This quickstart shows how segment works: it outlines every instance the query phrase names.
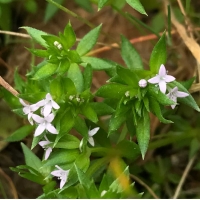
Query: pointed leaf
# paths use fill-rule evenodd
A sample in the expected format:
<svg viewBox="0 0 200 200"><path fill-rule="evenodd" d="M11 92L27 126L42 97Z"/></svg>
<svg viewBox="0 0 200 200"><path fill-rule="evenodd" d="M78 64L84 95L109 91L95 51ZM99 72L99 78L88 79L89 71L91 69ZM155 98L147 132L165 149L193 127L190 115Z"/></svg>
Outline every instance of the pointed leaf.
<svg viewBox="0 0 200 200"><path fill-rule="evenodd" d="M84 116L90 120L95 123L97 123L98 119L96 112L94 111L92 107L88 104L85 104L87 105L83 105L81 108L81 111Z"/></svg>
<svg viewBox="0 0 200 200"><path fill-rule="evenodd" d="M41 31L34 28L28 27L29 26L25 26L21 27L21 28L25 29L32 38L42 46L44 47L48 47L48 46L45 41L41 36L44 35L49 35L45 32Z"/></svg>
<svg viewBox="0 0 200 200"><path fill-rule="evenodd" d="M41 166L42 168L42 163L40 159L25 145L22 143L21 142L22 149L25 157L25 161L26 165L30 166L36 170L38 171Z"/></svg>
<svg viewBox="0 0 200 200"><path fill-rule="evenodd" d="M143 113L143 117L139 119L136 127L136 133L137 139L140 149L142 156L143 160L144 159L146 152L147 151L150 137L150 118L148 113L144 108Z"/></svg>
<svg viewBox="0 0 200 200"><path fill-rule="evenodd" d="M161 65L161 64L165 64L166 63L167 55L166 48L166 44L165 31L157 43L154 47L152 52L151 55L149 65L150 65L150 69L154 74L158 73L159 69Z"/></svg>
<svg viewBox="0 0 200 200"><path fill-rule="evenodd" d="M81 56L85 55L87 53L93 48L97 41L101 28L102 25L99 25L99 26L95 28L85 35L81 40L78 45L76 51L77 49L78 54Z"/></svg>
<svg viewBox="0 0 200 200"><path fill-rule="evenodd" d="M93 73L92 68L90 64L87 64L87 65L84 70L83 74L84 84L84 90L89 89L91 87L92 81L92 75Z"/></svg>
<svg viewBox="0 0 200 200"><path fill-rule="evenodd" d="M98 10L99 10L105 6L105 4L110 0L98 0Z"/></svg>
<svg viewBox="0 0 200 200"><path fill-rule="evenodd" d="M144 9L141 3L140 4L140 0L126 0L127 3L133 8L142 14L148 15L147 14Z"/></svg>
<svg viewBox="0 0 200 200"><path fill-rule="evenodd" d="M133 46L129 41L128 39L127 39L123 36L121 36L121 42L122 40L121 49L121 54L124 61L129 69L143 69L143 66L142 61L140 56L136 50Z"/></svg>

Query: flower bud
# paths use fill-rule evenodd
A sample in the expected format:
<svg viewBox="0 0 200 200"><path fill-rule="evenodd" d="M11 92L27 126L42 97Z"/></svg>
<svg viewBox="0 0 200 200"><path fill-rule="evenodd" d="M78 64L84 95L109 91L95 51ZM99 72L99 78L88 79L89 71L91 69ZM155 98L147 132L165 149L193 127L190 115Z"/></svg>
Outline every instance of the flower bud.
<svg viewBox="0 0 200 200"><path fill-rule="evenodd" d="M139 86L142 88L145 88L147 85L147 81L145 79L141 79L139 82Z"/></svg>

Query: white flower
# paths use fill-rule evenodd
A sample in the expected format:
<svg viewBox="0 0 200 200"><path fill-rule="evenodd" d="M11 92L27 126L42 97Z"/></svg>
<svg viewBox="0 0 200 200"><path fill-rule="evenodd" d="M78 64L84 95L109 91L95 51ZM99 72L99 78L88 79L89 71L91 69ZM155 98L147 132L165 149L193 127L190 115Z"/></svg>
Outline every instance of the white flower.
<svg viewBox="0 0 200 200"><path fill-rule="evenodd" d="M32 118L33 112L37 110L39 107L37 104L34 104L30 105L25 103L24 100L20 99L19 98L20 103L24 106L23 111L25 115L28 115L28 121L29 121L31 125L33 125L33 121Z"/></svg>
<svg viewBox="0 0 200 200"><path fill-rule="evenodd" d="M107 192L108 191L104 190L101 192L101 197L103 197Z"/></svg>
<svg viewBox="0 0 200 200"><path fill-rule="evenodd" d="M181 98L189 96L189 94L184 92L178 91L178 87L174 87L173 89L167 88L169 89L169 93L167 94L168 98L175 102L176 104L177 100L177 97ZM176 105L171 105L172 109L174 109Z"/></svg>
<svg viewBox="0 0 200 200"><path fill-rule="evenodd" d="M42 112L45 117L49 115L51 113L52 109L52 108L57 109L61 108L60 107L52 98L52 97L49 92L46 96L46 99L40 101L40 105L45 106L42 108Z"/></svg>
<svg viewBox="0 0 200 200"><path fill-rule="evenodd" d="M52 151L52 148L50 147L46 147L51 143L53 142L50 142L46 136L44 136L46 140L42 141L39 142L39 144L43 149L44 147L45 153L45 160L47 160L50 155Z"/></svg>
<svg viewBox="0 0 200 200"><path fill-rule="evenodd" d="M140 83L138 83L141 88L145 88L147 85L147 81L144 79L142 79L138 82Z"/></svg>
<svg viewBox="0 0 200 200"><path fill-rule="evenodd" d="M60 189L62 189L62 188L65 184L67 181L69 173L70 170L64 170L57 165L54 166L59 170L55 170L51 172L52 175L57 177L59 177L57 178L61 180L60 185Z"/></svg>
<svg viewBox="0 0 200 200"><path fill-rule="evenodd" d="M52 113L47 116L45 117L44 118L39 116L35 114L32 115L33 120L38 123L38 126L36 130L35 131L34 137L35 136L37 136L43 133L44 130L48 130L50 133L54 134L58 134L58 132L55 128L51 123L52 122L54 118L54 114Z"/></svg>
<svg viewBox="0 0 200 200"><path fill-rule="evenodd" d="M158 74L154 77L148 80L149 83L156 84L156 82L159 86L161 92L165 94L166 90L166 84L169 82L171 82L175 80L175 78L173 76L167 75L167 72L165 67L163 64L160 66L159 73L160 74Z"/></svg>
<svg viewBox="0 0 200 200"><path fill-rule="evenodd" d="M91 130L89 130L88 134L89 136L88 141L93 147L94 145L94 140L92 136L93 136L98 132L99 128L100 127L97 127Z"/></svg>

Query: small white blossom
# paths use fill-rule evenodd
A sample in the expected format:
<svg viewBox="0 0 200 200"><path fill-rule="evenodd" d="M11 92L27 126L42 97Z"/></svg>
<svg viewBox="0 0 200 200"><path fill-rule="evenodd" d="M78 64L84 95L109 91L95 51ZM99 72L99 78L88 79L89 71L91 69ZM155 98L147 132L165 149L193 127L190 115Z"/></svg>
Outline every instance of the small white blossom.
<svg viewBox="0 0 200 200"><path fill-rule="evenodd" d="M49 115L51 113L52 109L52 108L57 109L61 108L60 107L52 98L52 95L51 97L50 93L47 94L45 99L40 101L40 105L44 106L41 111L42 113L45 117Z"/></svg>
<svg viewBox="0 0 200 200"><path fill-rule="evenodd" d="M126 91L125 94L126 97L129 97L130 96L130 92L128 91Z"/></svg>
<svg viewBox="0 0 200 200"><path fill-rule="evenodd" d="M107 192L108 191L104 190L101 192L101 197L103 197Z"/></svg>
<svg viewBox="0 0 200 200"><path fill-rule="evenodd" d="M28 115L28 121L29 121L31 125L33 125L33 121L32 118L33 112L37 110L39 107L37 104L34 104L30 105L25 103L22 99L19 99L20 103L24 106L23 111L25 115Z"/></svg>
<svg viewBox="0 0 200 200"><path fill-rule="evenodd" d="M138 83L141 88L145 88L147 85L147 81L144 79L142 79L138 82L140 83Z"/></svg>
<svg viewBox="0 0 200 200"><path fill-rule="evenodd" d="M56 40L54 43L54 47L55 45L57 47L59 44L58 40L57 42Z"/></svg>
<svg viewBox="0 0 200 200"><path fill-rule="evenodd" d="M52 148L47 146L51 143L53 142L50 142L46 136L44 136L46 140L42 141L39 142L39 144L43 149L44 147L45 153L45 160L47 160L50 155L52 151Z"/></svg>
<svg viewBox="0 0 200 200"><path fill-rule="evenodd" d="M73 100L74 96L75 95L70 95L69 98L69 100Z"/></svg>
<svg viewBox="0 0 200 200"><path fill-rule="evenodd" d="M99 128L100 127L97 127L91 130L89 130L88 134L89 136L88 141L93 147L94 145L94 140L92 136L93 136L98 132Z"/></svg>
<svg viewBox="0 0 200 200"><path fill-rule="evenodd" d="M165 66L163 64L160 66L159 73L160 74L158 74L154 77L148 80L149 83L156 84L156 82L159 86L161 92L165 94L166 92L167 83L170 82L174 81L176 79L173 76L167 75L167 72Z"/></svg>
<svg viewBox="0 0 200 200"><path fill-rule="evenodd" d="M44 131L45 130L46 130L53 134L58 134L58 132L55 128L51 123L52 122L54 118L54 114L52 113L47 116L45 117L44 118L39 116L35 114L32 115L33 120L38 123L38 126L36 130L35 129L35 133L34 136L38 136L42 134Z"/></svg>
<svg viewBox="0 0 200 200"><path fill-rule="evenodd" d="M177 100L177 97L182 98L189 96L189 94L184 92L178 91L178 87L174 87L173 89L167 88L169 89L169 93L167 94L168 98L175 102L176 104ZM176 105L171 105L172 109L174 109Z"/></svg>
<svg viewBox="0 0 200 200"><path fill-rule="evenodd" d="M69 173L70 170L64 170L57 165L54 166L59 170L55 170L51 172L51 174L61 180L60 184L60 188L61 190L67 181Z"/></svg>
<svg viewBox="0 0 200 200"><path fill-rule="evenodd" d="M62 49L62 45L60 44L58 44L57 47L60 51Z"/></svg>

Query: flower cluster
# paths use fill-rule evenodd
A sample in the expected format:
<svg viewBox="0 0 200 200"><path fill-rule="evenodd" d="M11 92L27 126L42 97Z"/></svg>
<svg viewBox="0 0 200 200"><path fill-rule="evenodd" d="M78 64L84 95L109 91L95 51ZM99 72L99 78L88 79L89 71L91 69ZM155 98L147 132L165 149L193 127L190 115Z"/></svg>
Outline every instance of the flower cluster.
<svg viewBox="0 0 200 200"><path fill-rule="evenodd" d="M172 75L167 75L167 72L165 67L163 64L160 66L159 73L154 77L149 79L148 81L149 83L158 85L160 90L164 95L168 89L168 93L169 92L166 96L170 99L176 103L177 103L177 99L178 97L181 98L189 96L189 94L184 92L178 91L178 87L171 88L167 86L167 83L172 82L175 80L175 77L171 76ZM141 79L138 84L139 84L140 87L143 88L147 86L147 83L145 79ZM174 109L176 105L171 105L172 109Z"/></svg>
<svg viewBox="0 0 200 200"><path fill-rule="evenodd" d="M53 120L55 116L52 112L53 109L57 109L56 110L60 108L58 104L53 100L51 95L48 93L44 99L34 104L30 105L26 103L21 99L20 100L21 104L24 106L23 111L25 115L28 115L28 119L31 125L34 125L34 122L37 126L37 127L34 134L35 137L41 135L45 130L53 134L58 134L58 132L54 126L51 123ZM51 143L47 138L45 134L44 138L45 136L46 141L43 141L39 142L39 145L43 147L45 150L45 160L48 159L49 156L52 151L52 148L47 146ZM34 113L34 112L38 110L40 107L41 116L40 116Z"/></svg>

